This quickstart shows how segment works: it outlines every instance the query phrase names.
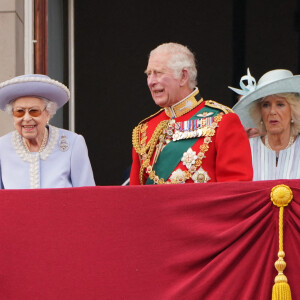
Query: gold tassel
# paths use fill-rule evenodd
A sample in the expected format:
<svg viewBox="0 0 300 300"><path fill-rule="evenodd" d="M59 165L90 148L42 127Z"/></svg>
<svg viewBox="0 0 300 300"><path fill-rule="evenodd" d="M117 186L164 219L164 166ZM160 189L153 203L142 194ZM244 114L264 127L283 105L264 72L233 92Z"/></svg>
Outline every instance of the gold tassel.
<svg viewBox="0 0 300 300"><path fill-rule="evenodd" d="M285 253L283 250L283 222L284 206L287 206L291 201L293 197L292 191L288 186L284 185L278 185L274 187L273 186L270 197L274 205L280 208L279 211L279 245L278 260L274 263L275 267L278 272L278 274L275 278L273 287L272 292L272 300L292 300L290 287L288 283L287 277L283 273L286 266L286 262L284 261Z"/></svg>

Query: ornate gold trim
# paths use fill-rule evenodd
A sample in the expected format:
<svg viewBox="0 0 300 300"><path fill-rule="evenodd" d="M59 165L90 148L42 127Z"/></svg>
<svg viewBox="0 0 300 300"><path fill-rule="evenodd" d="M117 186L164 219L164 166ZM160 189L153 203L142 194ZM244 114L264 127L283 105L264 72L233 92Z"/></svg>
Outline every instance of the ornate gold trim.
<svg viewBox="0 0 300 300"><path fill-rule="evenodd" d="M147 117L141 121L140 121L138 125L139 125L145 122L145 121L149 121L148 120L162 112L164 110L162 107L160 110L151 115Z"/></svg>
<svg viewBox="0 0 300 300"><path fill-rule="evenodd" d="M149 156L148 154L148 158L143 162L141 167L140 170L140 182L142 186L143 184L143 176L145 168L147 173L149 174L149 178L154 181L155 184L175 184L179 182L170 181L169 178L166 182L163 178L159 178L159 177L152 168L154 167L150 165L150 159L153 155ZM208 137L204 138L203 144L200 145L200 150L198 154L197 155L198 157L195 163L195 167L201 167L203 158L205 158L205 154L209 149L209 144L212 141L210 136ZM215 135L215 128L217 127L219 122L222 120L222 113L219 113L214 119L214 123L210 126L214 127L213 132ZM184 182L192 176L197 170L197 168L195 168L194 173L189 170L184 171Z"/></svg>
<svg viewBox="0 0 300 300"><path fill-rule="evenodd" d="M196 88L188 97L173 105L165 108L165 112L169 118L176 118L181 116L187 113L203 102L203 98L202 98L198 101L195 97L199 92L198 88Z"/></svg>
<svg viewBox="0 0 300 300"><path fill-rule="evenodd" d="M275 206L279 207L279 220L278 224L279 230L279 237L278 241L279 243L278 260L274 263L275 267L278 272L274 280L274 284L272 290L272 300L281 299L292 300L291 294L291 290L286 275L283 273L286 267L286 263L284 259L285 253L283 247L283 227L284 207L288 205L291 201L293 199L293 195L292 191L289 186L282 184L276 186L272 188L270 196L272 202Z"/></svg>
<svg viewBox="0 0 300 300"><path fill-rule="evenodd" d="M216 108L222 111L226 114L230 113L234 113L234 111L230 108L224 105L212 100L207 100L206 102L205 100L205 105L210 106L208 107Z"/></svg>

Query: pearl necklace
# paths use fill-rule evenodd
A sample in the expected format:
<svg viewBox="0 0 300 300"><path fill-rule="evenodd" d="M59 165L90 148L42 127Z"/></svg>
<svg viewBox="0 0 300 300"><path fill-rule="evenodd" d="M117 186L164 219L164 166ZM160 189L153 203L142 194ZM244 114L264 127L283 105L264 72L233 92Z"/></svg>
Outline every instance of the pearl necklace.
<svg viewBox="0 0 300 300"><path fill-rule="evenodd" d="M284 150L290 147L294 142L294 137L292 136L290 136L289 142L287 146L283 149L281 150ZM276 151L272 149L268 141L268 135L266 135L265 138L265 146L269 149L273 151Z"/></svg>
<svg viewBox="0 0 300 300"><path fill-rule="evenodd" d="M46 127L45 130L42 142L40 148L38 152L40 153L45 149L48 139L48 130ZM32 152L29 149L27 144L25 138L22 139L23 143L23 144L26 150L26 152Z"/></svg>

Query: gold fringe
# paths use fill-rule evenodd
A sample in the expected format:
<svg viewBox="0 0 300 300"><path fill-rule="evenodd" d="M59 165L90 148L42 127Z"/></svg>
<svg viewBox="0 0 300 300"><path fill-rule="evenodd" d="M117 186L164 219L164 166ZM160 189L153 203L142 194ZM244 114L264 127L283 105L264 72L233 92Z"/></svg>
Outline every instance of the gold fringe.
<svg viewBox="0 0 300 300"><path fill-rule="evenodd" d="M291 291L288 283L275 283L272 290L272 300L288 300L292 299L291 295Z"/></svg>
<svg viewBox="0 0 300 300"><path fill-rule="evenodd" d="M272 292L272 300L292 300L290 287L288 283L287 277L283 273L286 266L286 262L284 261L285 253L283 249L283 224L284 206L287 206L291 201L293 197L292 191L288 186L284 185L278 185L273 187L271 193L271 200L275 206L279 207L279 245L278 260L274 263L275 267L278 272L278 274L275 278L273 287Z"/></svg>

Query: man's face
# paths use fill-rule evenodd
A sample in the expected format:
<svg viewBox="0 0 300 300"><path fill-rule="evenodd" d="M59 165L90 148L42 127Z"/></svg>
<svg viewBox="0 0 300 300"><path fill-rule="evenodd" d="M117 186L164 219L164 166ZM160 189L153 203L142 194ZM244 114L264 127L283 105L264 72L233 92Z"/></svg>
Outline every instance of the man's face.
<svg viewBox="0 0 300 300"><path fill-rule="evenodd" d="M153 99L158 106L163 107L167 107L173 105L181 100L180 87L181 77L175 79L174 71L167 66L170 55L166 53L156 52L151 55L149 59L147 68L145 72L147 76L147 83L151 93Z"/></svg>

